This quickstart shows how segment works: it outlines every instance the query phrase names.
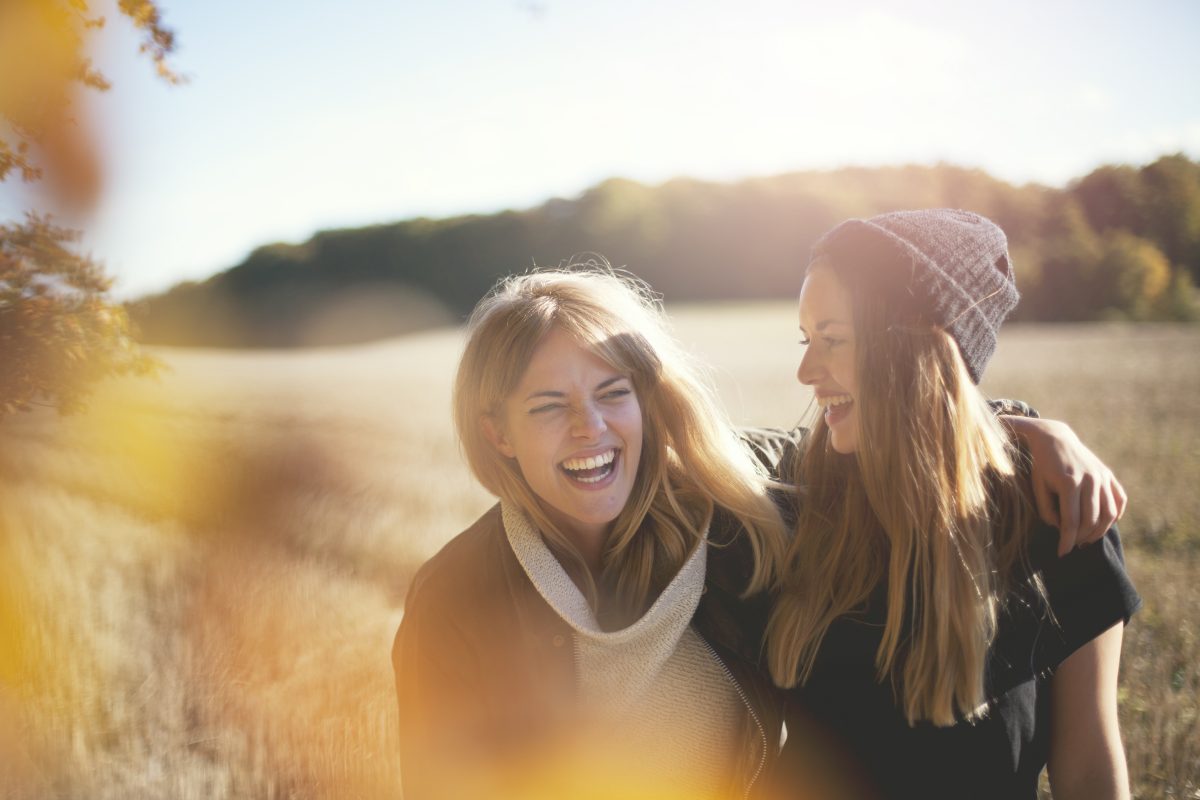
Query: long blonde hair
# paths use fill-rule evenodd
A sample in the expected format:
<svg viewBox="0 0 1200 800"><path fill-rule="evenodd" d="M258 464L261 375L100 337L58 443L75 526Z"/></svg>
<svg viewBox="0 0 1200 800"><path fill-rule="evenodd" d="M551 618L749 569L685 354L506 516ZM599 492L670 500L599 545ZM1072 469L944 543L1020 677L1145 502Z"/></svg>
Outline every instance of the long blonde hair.
<svg viewBox="0 0 1200 800"><path fill-rule="evenodd" d="M824 635L837 617L862 611L878 586L886 586L886 623L876 657L877 678L890 681L909 724L925 719L942 726L979 716L985 709L985 666L1003 596L1027 572L1026 541L1032 520L1031 507L1013 443L974 384L952 337L914 314L910 306L889 296L869 275L841 267L833 272L851 294L856 340L858 447L856 453L841 456L829 447L829 431L823 419L817 420L806 451L795 463L795 479L805 490L795 535L781 570L781 591L769 622L768 664L777 683L788 688L809 679Z"/></svg>
<svg viewBox="0 0 1200 800"><path fill-rule="evenodd" d="M701 540L717 505L732 513L744 528L756 558L746 591L765 588L781 555L785 527L767 491L767 477L728 421L708 381L670 333L661 306L644 284L599 262L506 277L477 305L468 323L468 334L454 389L454 416L463 451L476 478L494 495L525 510L569 572L579 581L604 624L614 626L632 621L647 608ZM485 438L481 422L486 415L495 415L520 380L539 342L555 327L567 332L615 369L631 377L643 413L643 440L640 463L629 499L615 521L602 556L601 591L587 569L582 554L550 519L513 459L503 457Z"/></svg>

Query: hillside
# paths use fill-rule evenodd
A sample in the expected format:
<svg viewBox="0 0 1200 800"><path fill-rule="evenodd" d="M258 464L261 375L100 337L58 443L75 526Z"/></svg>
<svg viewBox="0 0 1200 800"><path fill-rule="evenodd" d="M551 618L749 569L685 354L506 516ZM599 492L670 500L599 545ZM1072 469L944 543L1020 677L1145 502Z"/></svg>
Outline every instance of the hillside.
<svg viewBox="0 0 1200 800"><path fill-rule="evenodd" d="M578 254L598 254L644 278L669 301L781 298L794 295L810 246L820 234L842 219L906 207L962 207L993 217L1008 232L1024 300L1018 313L1023 319L1078 320L1101 318L1172 319L1191 315L1192 285L1200 274L1200 164L1172 155L1141 168L1104 166L1065 189L1011 185L978 171L949 166L866 168L797 173L725 184L678 179L653 187L622 179L607 180L573 199L553 199L532 209L434 220L424 218L362 228L319 232L303 244L273 244L258 248L241 263L202 282L185 284L133 304L130 310L149 343L233 347L287 347L368 341L461 320L483 293L503 274L562 262Z"/></svg>

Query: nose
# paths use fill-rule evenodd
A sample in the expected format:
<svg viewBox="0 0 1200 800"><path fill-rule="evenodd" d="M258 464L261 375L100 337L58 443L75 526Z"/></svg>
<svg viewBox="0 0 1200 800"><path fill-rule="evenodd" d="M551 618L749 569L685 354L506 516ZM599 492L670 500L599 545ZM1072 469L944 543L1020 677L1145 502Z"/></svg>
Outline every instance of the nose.
<svg viewBox="0 0 1200 800"><path fill-rule="evenodd" d="M572 418L572 434L578 438L591 439L597 438L606 431L607 425L602 413L596 405L591 403L585 403L575 409Z"/></svg>
<svg viewBox="0 0 1200 800"><path fill-rule="evenodd" d="M806 347L797 371L797 378L800 383L811 386L819 381L824 375L825 370L816 352L818 348L811 345Z"/></svg>

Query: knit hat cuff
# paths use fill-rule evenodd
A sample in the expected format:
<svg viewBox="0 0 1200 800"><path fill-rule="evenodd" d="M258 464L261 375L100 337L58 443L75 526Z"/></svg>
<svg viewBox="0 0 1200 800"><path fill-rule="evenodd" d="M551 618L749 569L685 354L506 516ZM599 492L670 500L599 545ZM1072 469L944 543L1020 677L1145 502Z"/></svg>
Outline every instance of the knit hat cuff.
<svg viewBox="0 0 1200 800"><path fill-rule="evenodd" d="M996 330L1018 300L1003 232L990 221L969 212L941 209L917 212L897 212L863 220L847 220L822 237L813 247L812 261L828 256L841 270L852 264L895 289L897 299L908 299L925 318L945 330L955 340L973 381L977 383L996 346Z"/></svg>

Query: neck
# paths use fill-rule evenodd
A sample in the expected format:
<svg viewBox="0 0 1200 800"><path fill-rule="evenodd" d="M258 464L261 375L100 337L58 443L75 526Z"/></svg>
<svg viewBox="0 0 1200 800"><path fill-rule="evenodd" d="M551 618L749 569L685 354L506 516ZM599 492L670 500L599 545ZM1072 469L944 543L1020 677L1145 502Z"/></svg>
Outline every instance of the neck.
<svg viewBox="0 0 1200 800"><path fill-rule="evenodd" d="M598 580L602 571L604 547L607 541L611 526L606 525L601 527L582 530L575 527L564 529L566 535L582 556L585 563L594 580Z"/></svg>
<svg viewBox="0 0 1200 800"><path fill-rule="evenodd" d="M545 503L541 503L542 510L580 555L593 579L598 581L603 565L603 553L613 526L613 522L601 523L585 523L573 518L568 517ZM571 575L578 585L582 576ZM568 568L569 573L575 571Z"/></svg>

